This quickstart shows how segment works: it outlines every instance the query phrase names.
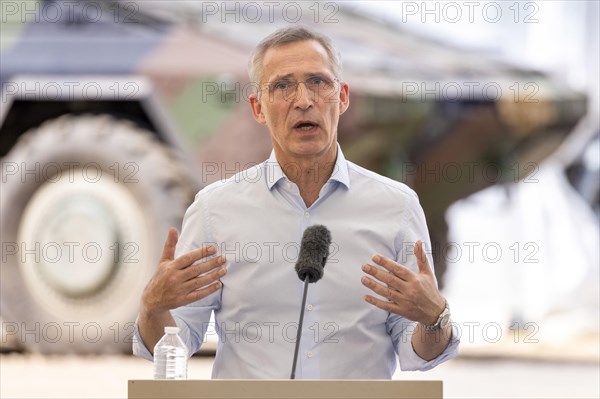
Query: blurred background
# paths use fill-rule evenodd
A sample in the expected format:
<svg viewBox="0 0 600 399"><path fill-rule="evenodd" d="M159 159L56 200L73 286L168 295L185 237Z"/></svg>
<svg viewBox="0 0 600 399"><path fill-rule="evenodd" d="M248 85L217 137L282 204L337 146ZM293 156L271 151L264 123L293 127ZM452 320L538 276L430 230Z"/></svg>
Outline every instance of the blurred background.
<svg viewBox="0 0 600 399"><path fill-rule="evenodd" d="M151 378L151 363L130 356L131 337L141 291L153 273L169 226L180 226L183 213L200 187L228 177L268 158L271 147L268 131L252 119L247 99L253 88L246 73L248 55L258 41L278 27L302 23L331 36L343 54L344 80L350 84L351 106L340 120L339 141L348 160L409 185L418 193L428 221L437 276L462 337L460 358L427 373L395 373L398 379L444 379L446 397L600 397L599 219L600 209L599 2L595 1L343 1L221 2L199 1L1 1L0 78L2 86L0 120L2 266L0 270L0 313L2 332L0 363L0 397L125 397L127 379ZM203 353L189 364L190 378L209 378L215 340L209 340Z"/></svg>

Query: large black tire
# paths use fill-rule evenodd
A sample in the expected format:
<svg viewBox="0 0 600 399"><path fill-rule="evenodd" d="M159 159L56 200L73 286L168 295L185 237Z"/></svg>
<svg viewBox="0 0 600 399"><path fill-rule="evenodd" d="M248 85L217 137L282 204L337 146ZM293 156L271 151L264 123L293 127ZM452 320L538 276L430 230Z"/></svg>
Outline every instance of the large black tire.
<svg viewBox="0 0 600 399"><path fill-rule="evenodd" d="M2 161L2 187L0 195L1 208L2 260L0 284L1 313L5 330L17 339L26 350L45 353L117 353L130 351L134 318L138 311L141 292L156 268L168 227L179 226L186 208L192 201L195 189L183 165L169 148L159 142L152 133L139 128L129 121L115 119L110 116L65 116L47 122L23 135L17 144Z"/></svg>

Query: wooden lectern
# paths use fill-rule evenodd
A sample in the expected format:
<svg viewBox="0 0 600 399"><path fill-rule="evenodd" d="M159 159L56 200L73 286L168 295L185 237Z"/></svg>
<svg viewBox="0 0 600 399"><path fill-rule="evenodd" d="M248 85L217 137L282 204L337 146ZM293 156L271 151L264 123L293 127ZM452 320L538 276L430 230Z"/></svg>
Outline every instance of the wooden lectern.
<svg viewBox="0 0 600 399"><path fill-rule="evenodd" d="M173 398L196 399L239 399L246 398L269 399L314 399L318 398L337 399L382 399L386 398L403 399L443 399L442 381L408 381L374 380L130 380L128 384L128 399L162 399Z"/></svg>

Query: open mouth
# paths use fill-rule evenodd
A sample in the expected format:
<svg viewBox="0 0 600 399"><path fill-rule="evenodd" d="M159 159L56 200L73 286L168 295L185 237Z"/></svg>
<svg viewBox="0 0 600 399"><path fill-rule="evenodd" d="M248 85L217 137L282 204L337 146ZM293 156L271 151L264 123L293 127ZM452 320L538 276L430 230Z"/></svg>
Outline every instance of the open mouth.
<svg viewBox="0 0 600 399"><path fill-rule="evenodd" d="M318 127L319 126L317 123L310 121L300 121L294 125L294 129L297 129L303 131L309 131Z"/></svg>

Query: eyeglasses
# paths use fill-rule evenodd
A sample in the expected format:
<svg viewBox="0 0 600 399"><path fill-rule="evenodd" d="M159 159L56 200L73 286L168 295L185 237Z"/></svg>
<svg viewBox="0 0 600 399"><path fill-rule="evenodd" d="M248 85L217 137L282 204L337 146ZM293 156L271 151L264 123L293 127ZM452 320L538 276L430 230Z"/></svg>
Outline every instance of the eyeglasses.
<svg viewBox="0 0 600 399"><path fill-rule="evenodd" d="M337 79L331 79L320 76L314 76L300 82L284 79L273 82L267 84L268 91L271 97L276 99L293 100L297 99L298 88L301 82L305 87L311 95L321 98L331 94L336 90L336 84L340 81Z"/></svg>

